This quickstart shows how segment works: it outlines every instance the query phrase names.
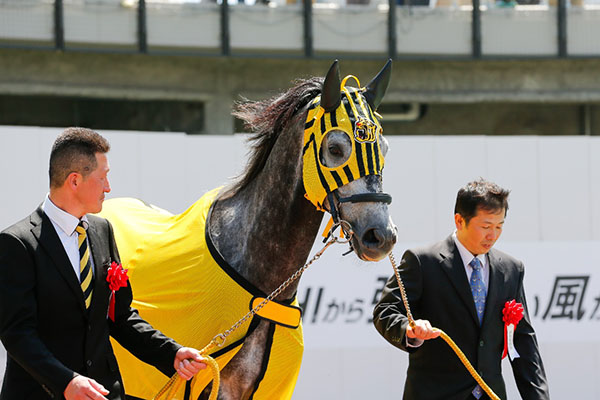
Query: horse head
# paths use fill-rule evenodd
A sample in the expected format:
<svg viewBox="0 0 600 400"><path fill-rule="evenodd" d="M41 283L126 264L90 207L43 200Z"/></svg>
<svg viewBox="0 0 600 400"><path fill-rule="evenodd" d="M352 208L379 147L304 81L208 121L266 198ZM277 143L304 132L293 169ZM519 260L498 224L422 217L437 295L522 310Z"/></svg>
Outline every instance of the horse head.
<svg viewBox="0 0 600 400"><path fill-rule="evenodd" d="M358 79L351 75L341 80L337 59L331 67L323 83L321 95L314 99L309 106L304 135L303 176L307 199L319 209L330 211L334 222L341 224L346 233L352 232L351 246L360 258L366 261L376 261L385 257L391 250L396 241L396 230L387 210L392 197L382 192L382 173L388 145L382 134L382 128L376 113L389 83L391 70L391 59L366 87L361 88ZM357 82L358 88L345 86L352 78Z"/></svg>

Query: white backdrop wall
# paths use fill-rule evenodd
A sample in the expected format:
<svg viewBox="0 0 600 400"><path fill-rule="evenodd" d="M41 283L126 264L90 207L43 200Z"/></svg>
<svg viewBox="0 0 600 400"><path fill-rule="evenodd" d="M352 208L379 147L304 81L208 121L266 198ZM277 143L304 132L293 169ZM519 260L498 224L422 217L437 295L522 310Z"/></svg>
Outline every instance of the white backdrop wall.
<svg viewBox="0 0 600 400"><path fill-rule="evenodd" d="M529 308L538 336L553 399L600 400L600 200L600 138L585 137L389 137L391 147L384 172L384 189L392 195L391 214L399 229L399 240L393 252L399 257L406 248L442 240L453 230L453 207L457 189L468 181L482 176L512 190L509 211L503 235L496 246L524 261L526 268L526 286ZM374 299L392 271L388 262L363 263L353 255L342 257L345 247L334 246L304 274L298 293L299 301L304 305L305 356L293 400L328 399L401 398L408 356L382 340L369 322ZM112 193L108 197L138 197L175 213L181 212L207 190L225 183L244 168L247 151L243 136L205 136L128 132L102 132L110 141L113 148L110 153ZM50 147L60 129L11 127L0 127L0 230L27 215L42 201L47 189L47 166ZM504 361L504 370L510 400L520 398L513 381L509 363ZM313 252L322 246L318 239Z"/></svg>

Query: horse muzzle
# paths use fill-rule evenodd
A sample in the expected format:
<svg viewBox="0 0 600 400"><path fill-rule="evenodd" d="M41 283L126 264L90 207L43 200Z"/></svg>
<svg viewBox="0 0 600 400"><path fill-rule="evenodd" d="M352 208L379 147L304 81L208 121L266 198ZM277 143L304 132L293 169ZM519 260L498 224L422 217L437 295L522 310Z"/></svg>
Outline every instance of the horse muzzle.
<svg viewBox="0 0 600 400"><path fill-rule="evenodd" d="M392 250L397 240L396 230L390 220L387 225L370 225L362 231L355 231L352 240L352 244L358 257L365 261L378 261L386 257Z"/></svg>

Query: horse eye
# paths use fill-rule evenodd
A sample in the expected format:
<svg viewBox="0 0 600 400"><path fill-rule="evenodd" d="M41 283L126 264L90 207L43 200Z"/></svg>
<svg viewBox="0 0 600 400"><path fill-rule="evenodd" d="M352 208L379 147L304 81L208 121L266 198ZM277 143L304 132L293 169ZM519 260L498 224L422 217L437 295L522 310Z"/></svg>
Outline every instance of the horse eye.
<svg viewBox="0 0 600 400"><path fill-rule="evenodd" d="M341 157L343 154L342 150L338 147L340 146L329 146L328 151L329 149L330 154L334 156Z"/></svg>
<svg viewBox="0 0 600 400"><path fill-rule="evenodd" d="M336 168L340 166L349 159L352 153L352 143L350 134L337 130L331 130L326 135L319 150L319 155L322 165L328 168Z"/></svg>

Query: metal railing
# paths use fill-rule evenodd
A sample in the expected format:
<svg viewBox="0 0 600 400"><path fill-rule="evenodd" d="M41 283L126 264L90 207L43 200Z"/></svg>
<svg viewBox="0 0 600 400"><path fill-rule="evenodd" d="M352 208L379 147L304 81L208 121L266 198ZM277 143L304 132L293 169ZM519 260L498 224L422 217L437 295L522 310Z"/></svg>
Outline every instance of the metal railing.
<svg viewBox="0 0 600 400"><path fill-rule="evenodd" d="M291 54L284 52L273 52L268 54L273 57L286 57L319 58L324 56L315 51L314 40L314 23L313 0L302 0L302 50L300 54ZM388 0L387 9L387 54L377 54L378 59L384 56L395 59L408 57L404 54L399 54L397 43L399 38L398 31L398 9L410 10L410 5L399 6L396 0ZM482 6L480 0L472 0L470 27L471 31L470 53L455 57L477 59L490 57L482 53ZM231 38L231 5L225 0L218 5L220 18L219 46L212 55L229 56L237 56L236 52L232 51ZM556 13L557 17L556 22L556 53L548 56L557 58L572 57L569 53L567 38L568 5L566 0L557 0ZM132 51L142 53L150 53L155 52L148 43L148 16L146 0L138 0L137 5L137 32L136 45ZM65 43L65 28L64 5L63 0L54 0L53 7L54 33L53 47L58 50L65 51L71 50ZM434 54L427 56L416 56L416 58L436 58L440 57L449 58L448 56ZM374 55L359 55L358 58L373 58ZM245 52L244 56L259 55L254 52ZM0 46L6 46L8 41L4 40ZM89 49L93 51L93 46Z"/></svg>

